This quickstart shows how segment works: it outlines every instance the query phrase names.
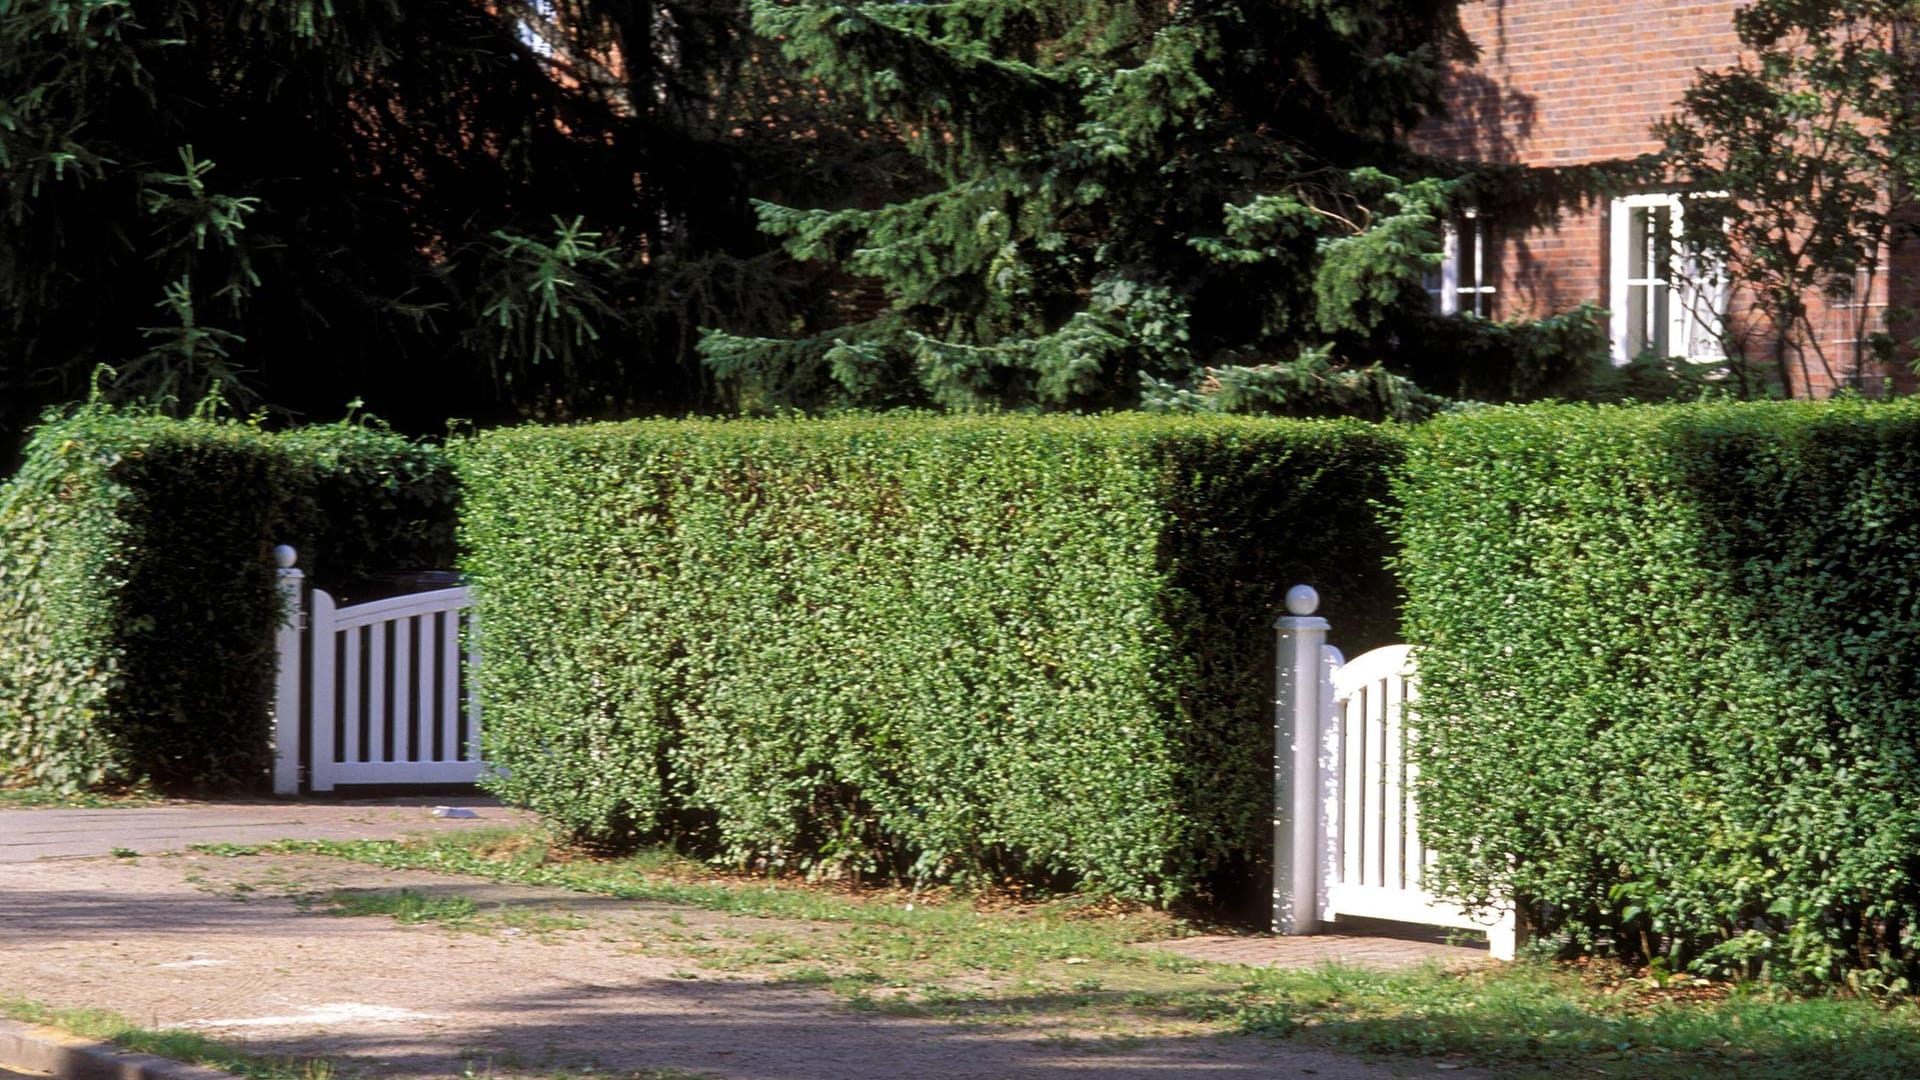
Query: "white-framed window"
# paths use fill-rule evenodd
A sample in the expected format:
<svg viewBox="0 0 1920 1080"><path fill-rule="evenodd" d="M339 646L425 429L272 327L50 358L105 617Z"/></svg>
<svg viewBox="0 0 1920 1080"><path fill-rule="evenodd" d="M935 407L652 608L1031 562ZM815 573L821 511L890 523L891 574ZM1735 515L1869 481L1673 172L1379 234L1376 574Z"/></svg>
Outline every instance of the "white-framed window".
<svg viewBox="0 0 1920 1080"><path fill-rule="evenodd" d="M1496 294L1497 250L1485 219L1471 208L1447 224L1444 233L1442 259L1438 267L1427 272L1425 284L1434 309L1443 314L1469 313L1491 318Z"/></svg>
<svg viewBox="0 0 1920 1080"><path fill-rule="evenodd" d="M1701 361L1724 360L1722 337L1728 294L1726 277L1714 259L1686 242L1688 196L1676 193L1651 193L1616 199L1612 202L1610 303L1614 363L1623 365L1642 353Z"/></svg>

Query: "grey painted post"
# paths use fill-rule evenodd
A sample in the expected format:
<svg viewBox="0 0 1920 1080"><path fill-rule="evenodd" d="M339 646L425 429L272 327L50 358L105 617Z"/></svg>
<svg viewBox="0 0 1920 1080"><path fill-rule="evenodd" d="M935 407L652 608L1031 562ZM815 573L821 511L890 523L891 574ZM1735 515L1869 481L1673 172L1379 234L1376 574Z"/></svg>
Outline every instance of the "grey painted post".
<svg viewBox="0 0 1920 1080"><path fill-rule="evenodd" d="M1275 619L1276 643L1272 930L1281 935L1305 935L1317 931L1318 864L1319 736L1321 725L1324 649L1329 623L1313 615L1320 601L1315 589L1299 584L1288 591L1285 601L1289 615Z"/></svg>
<svg viewBox="0 0 1920 1080"><path fill-rule="evenodd" d="M295 567L298 552L291 545L275 546L274 554L278 570L278 582L285 604L283 620L276 636L277 666L275 704L273 790L275 794L298 794L300 755L299 751L301 668L303 628L302 592L303 572Z"/></svg>

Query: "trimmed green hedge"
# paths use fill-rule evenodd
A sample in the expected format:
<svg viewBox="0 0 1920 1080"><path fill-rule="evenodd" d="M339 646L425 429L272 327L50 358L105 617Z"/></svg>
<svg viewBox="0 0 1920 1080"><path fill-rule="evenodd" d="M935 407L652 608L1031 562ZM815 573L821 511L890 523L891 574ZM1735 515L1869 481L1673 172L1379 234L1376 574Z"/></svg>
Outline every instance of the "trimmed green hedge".
<svg viewBox="0 0 1920 1080"><path fill-rule="evenodd" d="M886 874L917 881L961 878L1096 884L1126 895L1164 899L1249 885L1269 832L1272 621L1287 585L1313 580L1355 638L1391 638L1394 602L1375 513L1403 435L1355 423L1129 418L870 419L784 422L664 422L492 432L455 448L465 491L462 540L486 657L480 689L496 792L596 842L668 836L731 864Z"/></svg>
<svg viewBox="0 0 1920 1080"><path fill-rule="evenodd" d="M277 542L295 543L309 572L322 582L349 579L370 571L451 566L455 490L442 453L378 430L342 424L275 436L238 422L173 420L88 408L38 429L19 472L0 487L0 776L67 790L149 783L165 790L232 791L262 786L270 764L267 719L274 665L272 641L281 613L270 548Z"/></svg>
<svg viewBox="0 0 1920 1080"><path fill-rule="evenodd" d="M1437 420L1411 442L1400 495L1398 574L1407 593L1408 637L1421 647L1422 717L1417 723L1423 822L1446 888L1473 898L1512 888L1543 932L1676 966L1882 986L1914 977L1920 912L1920 402L1497 410Z"/></svg>

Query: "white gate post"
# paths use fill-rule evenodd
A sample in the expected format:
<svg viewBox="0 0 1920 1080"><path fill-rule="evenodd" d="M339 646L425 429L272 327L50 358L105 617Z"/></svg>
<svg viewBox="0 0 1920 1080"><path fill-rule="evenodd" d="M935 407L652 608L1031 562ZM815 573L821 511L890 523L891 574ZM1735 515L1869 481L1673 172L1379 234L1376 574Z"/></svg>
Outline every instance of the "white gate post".
<svg viewBox="0 0 1920 1080"><path fill-rule="evenodd" d="M1324 650L1329 624L1313 614L1320 600L1316 591L1307 585L1296 585L1286 595L1287 616L1276 618L1276 690L1275 709L1272 931L1280 935L1308 935L1318 930L1319 794L1319 738L1323 715Z"/></svg>
<svg viewBox="0 0 1920 1080"><path fill-rule="evenodd" d="M304 618L302 598L303 572L295 567L297 552L293 546L282 544L274 548L279 587L284 603L282 621L276 635L277 670L275 699L273 793L283 795L297 794L300 759L300 722L303 626Z"/></svg>

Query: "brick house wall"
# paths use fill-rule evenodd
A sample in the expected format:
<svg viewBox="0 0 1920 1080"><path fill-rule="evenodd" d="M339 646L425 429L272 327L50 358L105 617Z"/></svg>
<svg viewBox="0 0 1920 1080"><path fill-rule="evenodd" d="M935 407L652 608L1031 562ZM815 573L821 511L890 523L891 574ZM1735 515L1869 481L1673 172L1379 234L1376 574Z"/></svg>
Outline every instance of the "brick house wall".
<svg viewBox="0 0 1920 1080"><path fill-rule="evenodd" d="M1567 165L1638 156L1661 148L1651 126L1674 111L1698 68L1721 68L1736 60L1740 48L1731 20L1741 1L1632 3L1624 0L1479 0L1462 6L1462 21L1480 52L1477 64L1453 71L1449 96L1450 115L1428 123L1413 134L1416 148L1441 155L1535 166ZM1590 300L1608 306L1612 255L1610 206L1564 214L1557 228L1515 235L1490 221L1489 240L1498 246L1493 318L1537 316L1564 311ZM1842 370L1831 381L1818 369L1805 378L1794 372L1787 381L1796 396L1826 396L1848 377ZM1848 322L1845 311L1825 315L1830 341ZM1759 360L1772 355L1771 344L1756 342L1747 355ZM1867 301L1884 307L1886 273ZM1742 304L1736 295L1731 316L1739 326Z"/></svg>

